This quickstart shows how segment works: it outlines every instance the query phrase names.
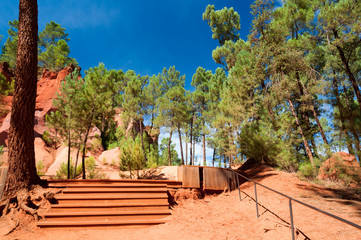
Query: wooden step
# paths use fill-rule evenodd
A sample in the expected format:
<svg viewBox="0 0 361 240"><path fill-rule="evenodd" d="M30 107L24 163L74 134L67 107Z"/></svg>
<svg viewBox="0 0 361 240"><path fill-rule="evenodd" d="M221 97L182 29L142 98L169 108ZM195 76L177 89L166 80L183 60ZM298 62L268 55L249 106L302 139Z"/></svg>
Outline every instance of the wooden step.
<svg viewBox="0 0 361 240"><path fill-rule="evenodd" d="M90 211L94 212L98 212L110 211L108 212L117 211L150 211L157 210L164 211L169 209L169 204L167 200L163 199L161 200L156 200L152 202L144 203L145 202L136 203L132 202L127 204L58 204L52 205L51 212L88 212Z"/></svg>
<svg viewBox="0 0 361 240"><path fill-rule="evenodd" d="M101 194L105 193L109 194L110 193L166 193L167 189L164 187L160 188L68 188L63 190L62 193L67 194L79 194L77 193L84 194L94 194L101 193Z"/></svg>
<svg viewBox="0 0 361 240"><path fill-rule="evenodd" d="M108 184L121 185L142 184L166 184L168 188L181 188L182 186L182 182L180 181L168 180L153 180L133 179L111 180L106 180L86 179L71 179L67 180L47 180L49 188L50 187L63 187L68 185L85 184Z"/></svg>
<svg viewBox="0 0 361 240"><path fill-rule="evenodd" d="M61 221L57 222L39 221L37 225L38 227L45 228L57 228L64 229L84 227L91 228L102 228L107 227L105 228L112 227L120 228L123 227L143 227L166 223L164 222L168 221L164 219L160 219L156 220L133 220L111 221L79 221L75 222Z"/></svg>
<svg viewBox="0 0 361 240"><path fill-rule="evenodd" d="M52 222L75 221L107 221L130 220L152 220L164 218L170 215L169 210L164 210L162 211L158 210L153 211L119 211L109 212L110 211L95 212L51 212L44 215L47 220Z"/></svg>
<svg viewBox="0 0 361 240"><path fill-rule="evenodd" d="M54 187L73 188L134 188L132 189L141 188L166 188L168 184L157 184L137 183L119 183L121 184L115 183L84 183L86 184L80 183L68 183L64 184L56 183L49 183L48 187Z"/></svg>
<svg viewBox="0 0 361 240"><path fill-rule="evenodd" d="M70 203L79 204L85 204L94 203L92 204L101 203L123 204L136 203L152 203L155 201L159 201L161 204L164 200L168 202L168 198L166 195L160 196L131 196L133 197L125 196L120 197L118 196L76 196L68 195L70 196L63 195L57 197L58 204L66 204Z"/></svg>

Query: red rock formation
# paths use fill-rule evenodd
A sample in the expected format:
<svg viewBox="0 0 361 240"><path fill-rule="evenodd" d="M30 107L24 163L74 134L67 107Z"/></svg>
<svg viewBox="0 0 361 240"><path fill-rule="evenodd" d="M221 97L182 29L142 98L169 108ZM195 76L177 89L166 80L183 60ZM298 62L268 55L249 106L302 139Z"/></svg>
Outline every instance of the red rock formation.
<svg viewBox="0 0 361 240"><path fill-rule="evenodd" d="M72 73L77 67L80 73L80 68L75 66L71 64L71 65L64 68L58 72L53 72L46 69L43 72L41 77L38 82L37 87L37 93L35 115L35 126L34 128L36 137L41 135L47 128L45 125L45 115L53 110L52 104L52 100L56 97L56 93L58 93L62 82L68 74ZM2 123L0 130L0 145L7 145L7 135L10 125L10 112L5 116L0 117L0 123ZM12 97L7 97L7 104L11 105ZM0 69L7 69L5 64L0 65Z"/></svg>
<svg viewBox="0 0 361 240"><path fill-rule="evenodd" d="M360 165L354 156L345 152L337 152L332 155L331 158L327 159L321 166L319 170L319 173L317 177L319 179L329 179L335 181L343 181L343 179L340 179L341 175L358 178L361 180L361 169Z"/></svg>

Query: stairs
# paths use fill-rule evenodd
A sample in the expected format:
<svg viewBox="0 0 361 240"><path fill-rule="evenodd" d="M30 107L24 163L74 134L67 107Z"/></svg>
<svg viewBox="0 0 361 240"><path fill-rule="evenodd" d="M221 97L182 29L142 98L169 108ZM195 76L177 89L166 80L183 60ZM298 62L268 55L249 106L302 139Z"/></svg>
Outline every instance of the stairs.
<svg viewBox="0 0 361 240"><path fill-rule="evenodd" d="M44 219L38 222L38 227L45 228L108 228L143 227L166 223L166 217L170 215L167 191L167 188L181 187L181 182L175 181L151 180L48 180L48 187L63 188L62 193L55 196L58 202L52 205L50 211L44 215Z"/></svg>

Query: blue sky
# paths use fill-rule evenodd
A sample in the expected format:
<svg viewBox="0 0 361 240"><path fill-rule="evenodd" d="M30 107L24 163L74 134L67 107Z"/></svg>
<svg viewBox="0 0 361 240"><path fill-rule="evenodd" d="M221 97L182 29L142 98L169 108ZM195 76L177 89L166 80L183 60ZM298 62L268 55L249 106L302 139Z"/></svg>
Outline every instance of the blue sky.
<svg viewBox="0 0 361 240"><path fill-rule="evenodd" d="M241 21L241 29L240 34L241 38L246 38L249 32L252 19L250 6L253 1L247 0L220 0L216 1L194 0L134 0L130 1L118 0L94 1L76 0L38 0L39 16L39 30L43 30L46 23L52 20L64 27L71 38L69 44L72 57L76 58L83 70L96 66L102 61L108 69L121 69L126 72L129 68L142 75L150 75L157 74L162 71L163 67L175 66L181 73L186 75L186 88L190 90L192 77L196 70L200 66L213 71L221 65L215 64L212 58L212 50L218 46L218 41L212 39L212 31L206 22L202 20L202 15L208 4L214 4L216 9L221 9L225 7L233 7L239 13ZM18 1L0 0L1 4L0 13L0 35L4 36L1 46L7 39L8 21L18 18ZM196 158L202 161L201 144L196 144ZM207 148L207 161L211 164L213 149ZM174 136L172 140L176 145L176 151L180 152L178 136ZM167 137L166 133L162 131L160 138Z"/></svg>
<svg viewBox="0 0 361 240"><path fill-rule="evenodd" d="M201 66L214 71L219 65L215 64L212 58L212 51L218 45L218 41L211 38L212 33L206 22L202 20L202 14L208 4L214 4L217 10L226 7L233 7L239 13L241 20L241 37L245 38L248 34L251 22L250 5L253 1L227 0L212 1L196 0L155 0L151 1L141 0L134 0L130 1L116 0L97 1L73 0L38 0L39 16L39 30L44 29L46 23L52 20L64 26L71 39L69 43L72 57L76 58L83 71L90 67L97 66L99 62L103 62L108 69L120 69L124 71L131 69L142 75L151 75L159 73L164 67L175 66L181 73L186 75L186 88L191 90L190 81L197 67ZM2 44L7 40L8 21L18 18L18 1L1 0L0 16L0 35L4 36Z"/></svg>

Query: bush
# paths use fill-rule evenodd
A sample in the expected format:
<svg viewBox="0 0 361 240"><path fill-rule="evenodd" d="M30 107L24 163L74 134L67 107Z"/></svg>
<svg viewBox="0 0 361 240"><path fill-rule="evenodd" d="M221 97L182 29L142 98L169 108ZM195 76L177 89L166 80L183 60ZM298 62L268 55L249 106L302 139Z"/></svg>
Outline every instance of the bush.
<svg viewBox="0 0 361 240"><path fill-rule="evenodd" d="M85 160L85 164L86 168L87 179L105 179L107 178L105 174L106 173L101 173L100 171L96 169L96 164L95 160L93 156L91 156Z"/></svg>
<svg viewBox="0 0 361 240"><path fill-rule="evenodd" d="M3 163L1 160L4 150L3 152L4 145L3 147L1 144L0 149L0 167Z"/></svg>
<svg viewBox="0 0 361 240"><path fill-rule="evenodd" d="M68 163L66 162L62 162L57 172L56 173L56 178L59 179L67 179L68 171ZM71 161L70 166L70 179L78 177L82 171L82 165L78 165L76 169L76 173L74 177L74 166L75 168L73 161Z"/></svg>
<svg viewBox="0 0 361 240"><path fill-rule="evenodd" d="M43 133L42 138L45 144L50 147L54 145L55 142L54 139L53 140L48 130L45 130Z"/></svg>
<svg viewBox="0 0 361 240"><path fill-rule="evenodd" d="M300 176L305 178L310 179L315 177L314 172L314 168L313 168L311 163L309 162L303 162L305 163L301 163L298 170L299 170L299 174Z"/></svg>
<svg viewBox="0 0 361 240"><path fill-rule="evenodd" d="M37 175L42 176L46 173L43 171L44 167L44 165L43 161L40 161L36 163Z"/></svg>
<svg viewBox="0 0 361 240"><path fill-rule="evenodd" d="M142 169L145 165L145 163L144 154L142 149L140 137L138 136L134 141L130 138L125 141L120 150L120 157L119 155L120 160L119 162L121 170L125 168L130 172L130 178L132 175L132 171L134 170L138 170Z"/></svg>

